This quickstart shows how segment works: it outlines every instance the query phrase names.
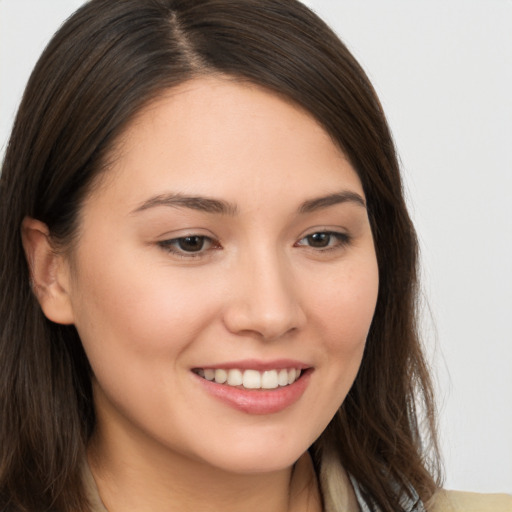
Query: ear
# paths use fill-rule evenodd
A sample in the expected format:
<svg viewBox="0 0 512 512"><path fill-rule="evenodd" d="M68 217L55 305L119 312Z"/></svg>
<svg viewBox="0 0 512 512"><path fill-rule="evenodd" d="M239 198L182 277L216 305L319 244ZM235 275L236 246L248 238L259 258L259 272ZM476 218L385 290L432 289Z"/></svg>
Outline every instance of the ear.
<svg viewBox="0 0 512 512"><path fill-rule="evenodd" d="M23 220L21 232L24 250L29 265L33 291L37 298L45 315L49 320L61 324L70 324L74 323L73 311L69 293L70 276L69 265L64 255L57 252L52 248L48 227L43 223L35 219L27 217Z"/></svg>

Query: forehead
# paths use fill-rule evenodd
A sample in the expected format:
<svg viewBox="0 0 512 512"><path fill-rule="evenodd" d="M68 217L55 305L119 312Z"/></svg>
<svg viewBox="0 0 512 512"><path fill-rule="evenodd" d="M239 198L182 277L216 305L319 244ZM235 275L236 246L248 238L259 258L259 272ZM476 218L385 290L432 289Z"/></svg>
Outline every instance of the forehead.
<svg viewBox="0 0 512 512"><path fill-rule="evenodd" d="M342 152L318 122L307 111L259 86L229 78L206 77L189 81L165 92L140 111L121 136L116 147L116 156L107 174L112 178L105 181L111 191L134 203L141 196L167 191L226 196L240 199L244 193L268 195L271 191L306 193L305 188L314 188L315 193L329 192L332 188L349 186L362 195L362 189L359 179Z"/></svg>

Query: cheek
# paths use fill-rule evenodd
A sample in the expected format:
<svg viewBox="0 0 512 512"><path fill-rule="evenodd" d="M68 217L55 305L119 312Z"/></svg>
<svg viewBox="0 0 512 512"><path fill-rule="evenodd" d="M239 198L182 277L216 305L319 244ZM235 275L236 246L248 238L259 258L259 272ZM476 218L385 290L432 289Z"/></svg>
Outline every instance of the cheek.
<svg viewBox="0 0 512 512"><path fill-rule="evenodd" d="M318 365L316 370L318 377L315 387L312 391L314 396L309 409L310 420L312 425L311 430L314 434L312 441L321 434L345 399L358 373L365 348L367 335L373 318L378 292L378 273L376 261L369 259L366 265L344 266L336 273L331 274L323 287L317 286L318 293L314 294L311 309L311 328L315 327L316 333L315 341ZM309 283L310 289L313 283Z"/></svg>
<svg viewBox="0 0 512 512"><path fill-rule="evenodd" d="M369 257L356 259L354 264L344 266L340 272L332 274L322 293L317 294L314 306L315 322L321 326L322 338L321 359L328 370L326 380L333 393L331 397L336 409L341 404L349 390L358 372L365 347L367 337L374 314L379 287L378 270L376 259L370 252Z"/></svg>
<svg viewBox="0 0 512 512"><path fill-rule="evenodd" d="M129 265L123 264L123 258L119 255L116 259L100 261L90 257L77 278L76 289L81 291L74 296L75 323L95 377L95 395L98 407L108 408L108 403L115 404L115 408L135 422L143 418L154 418L157 410L162 416L174 399L172 395L182 375L187 352L200 336L205 334L215 318L217 301L212 290L204 284L179 275L157 265L134 264L132 258Z"/></svg>
<svg viewBox="0 0 512 512"><path fill-rule="evenodd" d="M76 326L93 367L105 365L114 358L118 361L133 359L135 364L154 360L155 364L170 353L179 354L215 316L215 293L204 285L178 273L172 273L159 265L146 265L142 257L139 264L132 258L125 263L119 253L116 258L95 258L91 254L78 276L76 289L80 291L73 298Z"/></svg>
<svg viewBox="0 0 512 512"><path fill-rule="evenodd" d="M337 348L349 350L353 348L357 350L360 344L365 342L374 313L377 300L379 285L378 269L376 260L373 256L366 259L356 260L354 264L344 266L340 272L332 272L325 281L326 283L314 297L312 308L316 317L330 333L327 337L333 350ZM314 283L309 283L311 290Z"/></svg>

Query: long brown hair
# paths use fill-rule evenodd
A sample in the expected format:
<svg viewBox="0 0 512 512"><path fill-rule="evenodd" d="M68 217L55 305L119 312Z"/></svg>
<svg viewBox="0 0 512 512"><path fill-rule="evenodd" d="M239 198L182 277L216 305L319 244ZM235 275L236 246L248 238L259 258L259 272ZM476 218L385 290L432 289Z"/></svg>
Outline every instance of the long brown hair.
<svg viewBox="0 0 512 512"><path fill-rule="evenodd" d="M431 381L416 329L417 251L416 235L406 210L394 146L381 106L364 72L337 36L305 6L294 0L91 0L76 12L54 36L33 71L18 112L4 160L0 182L0 290L0 509L76 511L88 511L80 470L95 422L90 379L90 368L75 328L52 323L45 318L30 287L30 277L21 243L20 226L25 215L45 222L55 243L69 245L78 232L80 207L98 173L108 172L108 161L115 141L138 111L164 91L198 75L221 73L258 84L300 105L318 120L351 161L364 187L378 260L380 285L377 305L360 371L343 405L311 450L316 467L321 468L326 452L335 457L360 485L365 495L384 511L401 511L400 498L414 489L426 503L437 489L438 460Z"/></svg>

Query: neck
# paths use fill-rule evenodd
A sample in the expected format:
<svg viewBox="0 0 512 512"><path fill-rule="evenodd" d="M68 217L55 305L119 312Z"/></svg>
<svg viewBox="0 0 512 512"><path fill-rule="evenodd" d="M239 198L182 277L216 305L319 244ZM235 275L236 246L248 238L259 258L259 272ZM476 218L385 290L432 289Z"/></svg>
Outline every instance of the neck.
<svg viewBox="0 0 512 512"><path fill-rule="evenodd" d="M242 474L225 471L175 453L170 454L160 446L151 447L137 439L130 443L117 436L105 438L98 432L92 439L89 449L89 463L102 500L108 512L140 512L150 510L154 512L184 512L201 510L207 512L238 512L242 509L247 512L319 512L321 508L317 485L308 455L303 456L295 466L267 473Z"/></svg>

